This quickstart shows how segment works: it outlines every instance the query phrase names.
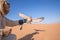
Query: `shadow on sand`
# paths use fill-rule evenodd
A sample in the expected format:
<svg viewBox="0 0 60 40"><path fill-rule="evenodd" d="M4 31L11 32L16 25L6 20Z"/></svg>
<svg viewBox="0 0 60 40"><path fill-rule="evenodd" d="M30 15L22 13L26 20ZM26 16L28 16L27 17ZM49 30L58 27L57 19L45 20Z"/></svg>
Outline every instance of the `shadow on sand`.
<svg viewBox="0 0 60 40"><path fill-rule="evenodd" d="M35 32L27 35L17 40L34 40L34 38L32 38L35 34L39 34L39 31L46 31L44 30L37 30L35 29L34 28Z"/></svg>

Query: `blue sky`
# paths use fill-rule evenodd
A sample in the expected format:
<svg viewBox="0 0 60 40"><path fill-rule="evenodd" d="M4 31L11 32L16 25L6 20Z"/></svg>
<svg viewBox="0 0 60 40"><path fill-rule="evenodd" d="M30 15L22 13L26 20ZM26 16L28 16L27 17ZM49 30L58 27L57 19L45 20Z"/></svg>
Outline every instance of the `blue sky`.
<svg viewBox="0 0 60 40"><path fill-rule="evenodd" d="M10 4L10 11L8 15L6 17L12 20L18 20L22 19L18 16L19 12L21 12L29 16L32 16L33 18L44 17L45 17L45 20L41 23L48 23L59 22L60 20L60 0L7 0Z"/></svg>

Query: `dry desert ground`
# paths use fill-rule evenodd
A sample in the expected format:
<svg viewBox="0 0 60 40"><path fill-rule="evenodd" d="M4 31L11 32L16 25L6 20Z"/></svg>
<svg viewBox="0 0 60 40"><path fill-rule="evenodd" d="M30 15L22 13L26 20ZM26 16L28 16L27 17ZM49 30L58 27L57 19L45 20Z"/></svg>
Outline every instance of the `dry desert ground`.
<svg viewBox="0 0 60 40"><path fill-rule="evenodd" d="M10 28L12 28L12 32L10 37L9 38L7 37L3 39L6 40L12 40L12 38L15 38L13 40L60 40L60 23L56 23L58 24L24 24L22 30L20 30L20 26L19 25L12 27Z"/></svg>

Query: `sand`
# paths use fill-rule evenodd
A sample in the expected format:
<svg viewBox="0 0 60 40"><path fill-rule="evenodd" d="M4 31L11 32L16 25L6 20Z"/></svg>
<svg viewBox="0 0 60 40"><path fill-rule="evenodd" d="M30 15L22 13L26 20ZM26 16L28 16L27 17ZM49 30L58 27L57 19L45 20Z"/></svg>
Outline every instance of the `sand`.
<svg viewBox="0 0 60 40"><path fill-rule="evenodd" d="M23 28L24 29L20 30L20 26L19 25L12 27L12 33L10 37L9 38L7 37L6 36L4 40L11 40L13 39L11 38L15 38L13 40L56 40L60 40L60 24L25 24L24 23ZM6 39L6 38L7 38L8 39Z"/></svg>

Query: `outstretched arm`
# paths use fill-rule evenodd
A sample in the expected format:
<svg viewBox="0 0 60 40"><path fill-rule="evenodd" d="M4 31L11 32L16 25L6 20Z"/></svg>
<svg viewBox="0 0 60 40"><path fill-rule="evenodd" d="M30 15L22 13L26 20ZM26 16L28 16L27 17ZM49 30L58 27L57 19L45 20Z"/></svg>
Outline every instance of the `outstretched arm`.
<svg viewBox="0 0 60 40"><path fill-rule="evenodd" d="M14 26L19 25L19 21L15 21L9 20L9 19L5 17L6 21L6 26Z"/></svg>

